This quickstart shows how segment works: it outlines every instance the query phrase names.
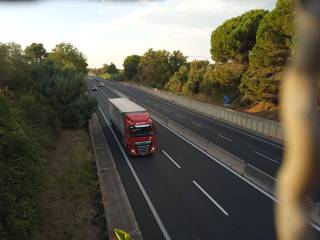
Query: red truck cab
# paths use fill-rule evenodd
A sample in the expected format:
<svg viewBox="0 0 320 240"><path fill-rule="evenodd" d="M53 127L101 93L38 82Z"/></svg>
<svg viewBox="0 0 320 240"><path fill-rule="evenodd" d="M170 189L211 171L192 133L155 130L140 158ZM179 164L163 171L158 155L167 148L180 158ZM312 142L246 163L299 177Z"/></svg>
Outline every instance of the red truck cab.
<svg viewBox="0 0 320 240"><path fill-rule="evenodd" d="M114 99L108 99L108 105L110 118L112 123L117 129L120 133L122 137L125 146L126 146L128 154L132 156L143 156L147 155L154 154L156 150L156 129L152 119L151 119L147 110L140 106L125 98L118 98Z"/></svg>

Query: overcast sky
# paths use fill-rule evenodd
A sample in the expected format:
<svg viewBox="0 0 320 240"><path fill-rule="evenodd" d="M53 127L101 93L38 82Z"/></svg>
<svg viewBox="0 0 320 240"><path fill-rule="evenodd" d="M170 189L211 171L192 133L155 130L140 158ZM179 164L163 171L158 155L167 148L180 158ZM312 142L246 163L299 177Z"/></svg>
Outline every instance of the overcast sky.
<svg viewBox="0 0 320 240"><path fill-rule="evenodd" d="M144 0L134 1L96 1L92 0L84 1L45 1L31 4L27 3L14 4L10 3L0 3L0 27L1 31L0 42L9 42L13 41L19 43L24 47L34 42L42 42L49 51L59 42L70 42L86 55L90 67L99 67L104 63L114 62L118 67L122 68L122 64L125 57L132 54L141 55L150 48L171 50L180 50L191 59L210 59L210 37L212 30L218 26L227 19L241 14L248 10L260 8L270 9L274 7L276 0L168 0L148 1Z"/></svg>

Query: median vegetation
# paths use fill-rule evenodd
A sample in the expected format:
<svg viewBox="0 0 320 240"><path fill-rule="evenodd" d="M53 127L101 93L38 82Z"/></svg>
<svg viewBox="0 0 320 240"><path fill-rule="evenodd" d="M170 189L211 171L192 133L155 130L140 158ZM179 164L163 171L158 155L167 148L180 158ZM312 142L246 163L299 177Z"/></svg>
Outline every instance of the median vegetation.
<svg viewBox="0 0 320 240"><path fill-rule="evenodd" d="M86 83L85 76L87 72L87 65L85 57L71 44L63 43L59 44L49 54L42 44L35 43L22 50L20 45L13 43L4 44L0 42L0 239L6 240L13 239L38 239L38 231L41 220L40 201L46 185L48 160L55 147L55 141L63 129L80 129L86 126L89 118L96 107L96 101L86 94Z"/></svg>

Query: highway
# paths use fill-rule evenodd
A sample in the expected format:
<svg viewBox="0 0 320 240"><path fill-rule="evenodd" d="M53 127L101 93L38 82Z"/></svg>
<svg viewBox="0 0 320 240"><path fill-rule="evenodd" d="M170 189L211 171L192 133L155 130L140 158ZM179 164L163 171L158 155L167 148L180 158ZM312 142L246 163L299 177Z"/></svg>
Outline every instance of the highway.
<svg viewBox="0 0 320 240"><path fill-rule="evenodd" d="M138 89L110 81L104 81L107 87L110 87L124 93L131 98L135 99L135 101L142 104L148 108L153 109L164 116L178 123L184 127L191 130L197 134L241 159L275 178L278 170L281 164L283 153L283 146L280 144L252 134L229 125L195 113L171 103L158 98Z"/></svg>
<svg viewBox="0 0 320 240"><path fill-rule="evenodd" d="M123 150L119 139L108 125L108 114L106 102L106 98L118 97L107 86L91 93L97 98L99 105L98 116L106 137L109 143L119 171L137 219L145 239L149 240L166 239L176 239L180 240L195 239L204 240L227 239L265 240L276 239L273 216L273 200L238 176L228 170L160 124L157 124L158 144L158 151L154 156L139 158L127 157ZM91 80L88 87L95 86L95 82Z"/></svg>

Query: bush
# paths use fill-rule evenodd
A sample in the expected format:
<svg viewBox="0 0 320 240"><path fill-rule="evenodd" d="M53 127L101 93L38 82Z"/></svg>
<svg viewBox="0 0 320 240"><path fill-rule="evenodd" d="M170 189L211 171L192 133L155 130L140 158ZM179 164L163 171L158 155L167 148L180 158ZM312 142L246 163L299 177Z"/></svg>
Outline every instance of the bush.
<svg viewBox="0 0 320 240"><path fill-rule="evenodd" d="M10 100L6 97L0 96L0 231L0 238L4 240L27 239L36 239L36 232L39 221L39 214L38 209L39 195L42 189L45 171L46 148L44 142L48 143L51 142L50 136L42 129L31 125L24 121L23 117L20 113L24 110L14 108Z"/></svg>
<svg viewBox="0 0 320 240"><path fill-rule="evenodd" d="M221 64L209 65L206 72L204 76L204 80L200 86L200 92L212 97L217 100L221 100L225 94L233 98L239 97L240 93L238 88L243 74L245 70L245 66L241 64L237 63L227 63Z"/></svg>

